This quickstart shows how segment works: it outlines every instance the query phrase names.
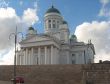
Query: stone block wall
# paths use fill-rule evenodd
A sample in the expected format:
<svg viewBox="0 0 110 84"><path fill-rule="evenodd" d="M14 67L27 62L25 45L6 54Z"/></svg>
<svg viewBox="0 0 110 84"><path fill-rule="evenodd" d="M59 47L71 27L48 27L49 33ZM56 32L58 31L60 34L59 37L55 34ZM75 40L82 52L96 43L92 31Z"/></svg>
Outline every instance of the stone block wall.
<svg viewBox="0 0 110 84"><path fill-rule="evenodd" d="M110 64L91 64L87 65L84 65L83 68L83 72L82 70L83 74L83 79L82 77L83 81L83 84L110 84Z"/></svg>
<svg viewBox="0 0 110 84"><path fill-rule="evenodd" d="M24 66L17 66L16 71L17 72L17 76L22 76L24 78L25 82L24 84L110 84L110 64L87 64L85 65L40 65ZM13 66L0 66L0 81L7 81L11 82L10 81L13 77Z"/></svg>
<svg viewBox="0 0 110 84"><path fill-rule="evenodd" d="M16 72L17 70L17 76L22 76L24 78L25 82L25 84L81 84L82 76L81 76L82 74L81 65L39 65L41 66L35 65L31 65L33 66L17 66ZM12 77L13 79L13 66L0 66L0 80L5 81L10 81L11 79Z"/></svg>

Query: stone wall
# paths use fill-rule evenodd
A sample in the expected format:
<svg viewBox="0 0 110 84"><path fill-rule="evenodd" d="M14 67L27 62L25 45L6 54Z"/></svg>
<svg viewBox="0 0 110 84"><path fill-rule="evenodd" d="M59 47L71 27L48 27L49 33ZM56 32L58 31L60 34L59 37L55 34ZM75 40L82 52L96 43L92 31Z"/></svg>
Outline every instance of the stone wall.
<svg viewBox="0 0 110 84"><path fill-rule="evenodd" d="M74 84L72 83L77 84L81 84L82 80L81 82L82 76L81 65L43 65L37 66L39 65L34 66L34 65L32 66L17 66L17 76L21 76L24 77L25 83L26 84ZM13 79L13 66L0 66L0 80L5 81L10 81L11 79L12 77Z"/></svg>
<svg viewBox="0 0 110 84"><path fill-rule="evenodd" d="M88 65L84 65L83 68L83 72L82 70L83 74L83 78L82 76L83 82L83 84L110 84L110 64L92 64Z"/></svg>
<svg viewBox="0 0 110 84"><path fill-rule="evenodd" d="M10 81L0 81L0 84L12 84L12 82Z"/></svg>
<svg viewBox="0 0 110 84"><path fill-rule="evenodd" d="M17 76L22 76L24 78L25 82L25 84L110 84L110 64L88 64L86 65L42 65L38 66L40 65L24 66L17 66ZM13 66L0 66L0 80L3 81L10 81L13 77Z"/></svg>

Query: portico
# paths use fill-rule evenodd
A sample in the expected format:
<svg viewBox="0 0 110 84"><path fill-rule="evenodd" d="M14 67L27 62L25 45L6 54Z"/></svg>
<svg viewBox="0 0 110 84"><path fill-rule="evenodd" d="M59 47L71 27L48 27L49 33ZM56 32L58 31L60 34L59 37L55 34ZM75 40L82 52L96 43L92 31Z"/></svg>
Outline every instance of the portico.
<svg viewBox="0 0 110 84"><path fill-rule="evenodd" d="M21 51L22 55L21 57L21 55L17 55L17 64L22 65L20 64L27 65L35 65L40 64L38 65L45 64L57 64L58 57L55 55L58 55L58 48L53 45L44 45L46 46L41 46L31 47L27 47L22 49L23 53Z"/></svg>

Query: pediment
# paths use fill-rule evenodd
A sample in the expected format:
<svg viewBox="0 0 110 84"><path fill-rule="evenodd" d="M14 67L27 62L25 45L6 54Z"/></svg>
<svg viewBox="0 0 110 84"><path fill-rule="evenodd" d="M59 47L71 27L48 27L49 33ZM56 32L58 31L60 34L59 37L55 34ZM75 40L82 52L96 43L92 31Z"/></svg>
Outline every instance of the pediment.
<svg viewBox="0 0 110 84"><path fill-rule="evenodd" d="M37 42L45 41L52 40L50 38L46 36L41 36L38 35L34 36L30 38L28 38L21 42L22 43L23 42L24 43Z"/></svg>

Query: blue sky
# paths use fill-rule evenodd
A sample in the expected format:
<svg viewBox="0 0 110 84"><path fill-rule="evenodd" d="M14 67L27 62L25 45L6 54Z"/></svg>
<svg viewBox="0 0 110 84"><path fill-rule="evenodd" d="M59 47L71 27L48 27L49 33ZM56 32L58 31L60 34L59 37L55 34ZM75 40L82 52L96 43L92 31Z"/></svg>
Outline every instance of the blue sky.
<svg viewBox="0 0 110 84"><path fill-rule="evenodd" d="M46 12L51 6L52 4L53 3L54 7L58 9L61 13L61 14L68 23L70 32L72 35L74 32L78 39L78 41L82 41L86 43L87 43L88 40L91 39L93 44L94 44L95 50L96 51L95 60L97 62L100 60L110 60L110 36L110 0L52 0L54 1L50 0L0 0L0 27L1 31L0 36L0 65L3 64L12 64L13 62L13 58L14 54L13 40L11 41L9 41L9 37L10 33L16 32L15 31L16 24L20 32L26 33L28 27L32 25L38 32L39 33L43 33L44 27L43 28L44 21L43 23L45 11ZM5 38L2 37L5 36Z"/></svg>
<svg viewBox="0 0 110 84"><path fill-rule="evenodd" d="M60 0L54 0L53 5L54 3L54 5L61 13L64 18L68 23L70 28L70 31L73 33L75 29L75 27L85 21L89 21L93 20L97 18L97 15L99 11L99 9L101 6L101 5L98 0L93 0L95 1L89 0L75 0L67 1L69 0L64 0L58 1ZM39 0L38 4L40 9L39 8L38 14L40 18L41 22L43 22L43 16L46 11L51 5L52 1L51 3L51 0L45 0L47 1L41 0Z"/></svg>
<svg viewBox="0 0 110 84"><path fill-rule="evenodd" d="M88 23L88 21L91 22L93 20L100 20L102 19L98 17L98 14L101 7L101 4L99 0L70 0L72 1L64 0L53 0L53 4L61 13L64 18L68 23L70 28L70 32L71 30L72 34L75 30L76 26L82 23L87 21ZM37 23L33 26L40 32L43 32L43 17L46 11L50 6L51 8L52 2L52 0L5 0L8 2L9 2L9 6L15 8L16 12L18 16L22 16L24 10L26 10L28 8L34 8L34 3L37 1L38 10L37 12L39 19L39 23ZM21 1L23 2L21 6L20 3Z"/></svg>

